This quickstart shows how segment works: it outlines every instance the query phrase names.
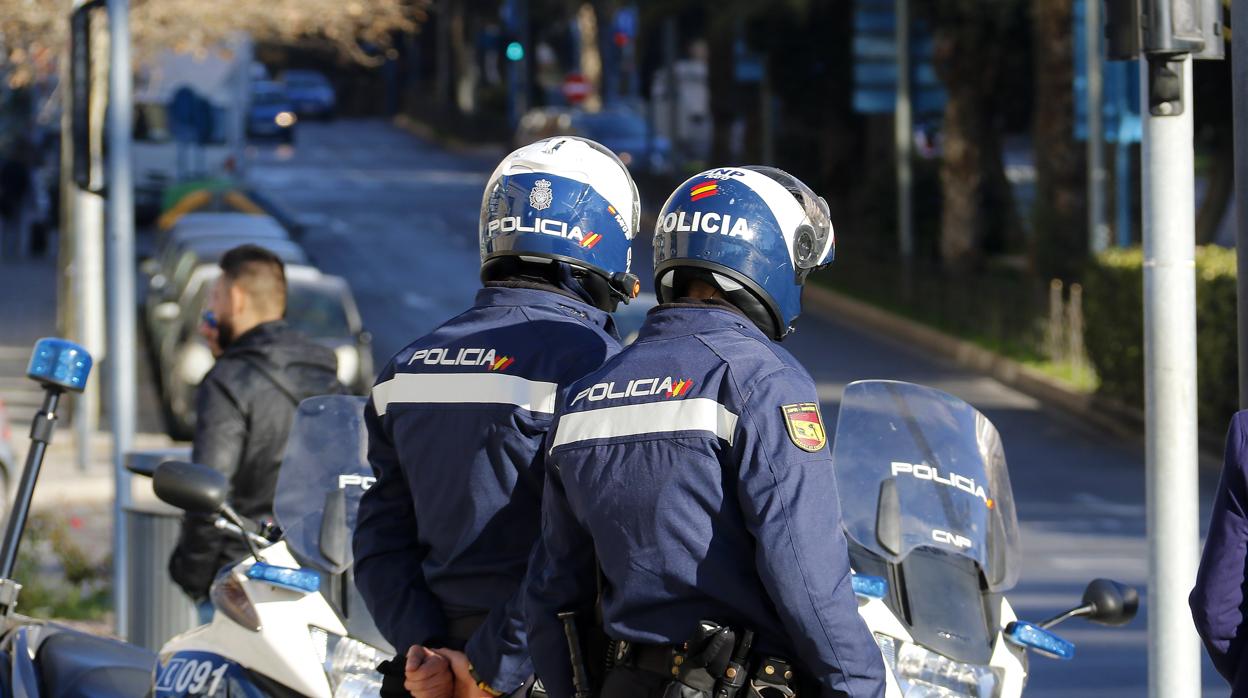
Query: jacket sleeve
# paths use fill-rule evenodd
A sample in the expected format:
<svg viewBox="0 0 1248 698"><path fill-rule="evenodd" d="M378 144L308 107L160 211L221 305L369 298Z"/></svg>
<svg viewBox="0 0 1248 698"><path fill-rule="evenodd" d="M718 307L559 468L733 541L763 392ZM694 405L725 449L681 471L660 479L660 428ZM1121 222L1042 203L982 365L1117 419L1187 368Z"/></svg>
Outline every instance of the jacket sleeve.
<svg viewBox="0 0 1248 698"><path fill-rule="evenodd" d="M540 540L534 546L527 568L526 581L504 607L493 609L482 626L468 642L466 649L477 677L495 689L508 693L523 683L533 672L533 665L529 658L530 654L525 609L526 585L534 580L534 570L542 570L549 564ZM620 351L618 341L612 337L602 336L594 345L595 351L579 351L570 353L566 370L561 378L557 404L563 404L568 386L602 364ZM545 457L549 443L547 439L547 445L539 453L535 466L540 473L545 467ZM565 523L560 525L576 524L569 511L563 510L557 514ZM568 345L591 345L578 334L568 341ZM535 342L547 342L548 338L536 335ZM591 555L591 574L595 574ZM547 514L543 513L544 527Z"/></svg>
<svg viewBox="0 0 1248 698"><path fill-rule="evenodd" d="M591 619L596 596L596 566L593 541L572 513L556 467L548 467L542 507L542 534L530 561L526 581L523 585L529 648L534 668L551 698L570 698L574 695L570 655L559 612L576 611L583 629L586 619ZM582 630L582 638L588 635Z"/></svg>
<svg viewBox="0 0 1248 698"><path fill-rule="evenodd" d="M361 497L353 539L354 569L356 585L379 630L401 656L413 644L439 644L446 635L446 620L440 603L427 586L421 564L427 552L417 539L417 521L411 494L396 450L373 403L370 399L365 408L365 422L369 436L368 457L377 480Z"/></svg>
<svg viewBox="0 0 1248 698"><path fill-rule="evenodd" d="M1247 580L1244 568L1248 565L1248 489L1245 478L1245 469L1248 465L1248 410L1234 415L1228 432L1223 470L1213 506L1207 539L1199 567L1195 586L1189 598L1196 628L1219 673L1234 685L1248 635L1244 617Z"/></svg>
<svg viewBox="0 0 1248 698"><path fill-rule="evenodd" d="M755 556L757 571L792 641L799 660L822 686L821 695L844 695L856 698L883 696L885 687L884 667L878 647L858 612L852 587L847 543L843 532L836 484L825 433L818 438L825 442L812 453L797 445L786 423L784 406L819 402L810 377L789 367L760 379L746 401L737 429L739 466L738 495L746 524L757 542Z"/></svg>
<svg viewBox="0 0 1248 698"><path fill-rule="evenodd" d="M492 609L481 627L477 629L466 645L465 650L477 678L496 690L508 695L515 690L534 673L529 657L528 634L525 625L524 589L522 584L505 605ZM529 570L534 569L534 560L537 554L536 550L530 555Z"/></svg>
<svg viewBox="0 0 1248 698"><path fill-rule="evenodd" d="M196 394L197 425L192 448L192 461L212 468L225 475L228 482L238 468L247 437L247 422L243 409L219 378L210 374L199 387ZM214 526L215 516L188 513L184 517L178 543L170 559L169 570L172 577L192 598L201 599L205 597L214 578L226 539Z"/></svg>

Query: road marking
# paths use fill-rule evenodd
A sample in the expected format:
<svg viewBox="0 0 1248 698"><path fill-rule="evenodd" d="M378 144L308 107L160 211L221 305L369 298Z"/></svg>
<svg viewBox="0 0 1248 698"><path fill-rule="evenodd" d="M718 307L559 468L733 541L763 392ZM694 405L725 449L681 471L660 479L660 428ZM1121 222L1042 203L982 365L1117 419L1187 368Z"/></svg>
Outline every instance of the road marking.
<svg viewBox="0 0 1248 698"><path fill-rule="evenodd" d="M1136 517L1143 518L1146 514L1146 507L1142 504L1126 504L1109 500L1088 492L1075 493L1072 498L1074 502L1088 507L1093 511L1099 514L1126 517Z"/></svg>

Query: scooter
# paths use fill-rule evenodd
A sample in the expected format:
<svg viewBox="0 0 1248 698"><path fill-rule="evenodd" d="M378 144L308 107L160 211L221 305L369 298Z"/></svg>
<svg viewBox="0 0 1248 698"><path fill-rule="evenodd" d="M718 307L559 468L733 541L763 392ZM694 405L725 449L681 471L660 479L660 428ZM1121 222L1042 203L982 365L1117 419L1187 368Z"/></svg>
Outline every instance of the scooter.
<svg viewBox="0 0 1248 698"><path fill-rule="evenodd" d="M88 351L63 339L47 338L37 341L26 375L44 387L44 400L31 426L31 443L0 550L0 693L20 698L73 696L124 697L145 695L156 658L149 650L107 638L91 635L57 624L16 614L21 585L13 576L20 540L25 527L43 459L54 432L59 402L64 394L82 392L93 364Z"/></svg>
<svg viewBox="0 0 1248 698"><path fill-rule="evenodd" d="M989 420L964 401L935 389L903 382L861 381L846 386L839 412L832 454L860 614L874 635L888 670L888 698L1019 698L1028 677L1028 649L1048 658L1073 659L1076 646L1050 629L1077 616L1106 626L1129 623L1139 609L1138 591L1105 578L1090 582L1079 605L1042 622L1019 620L1005 595L1018 580L1021 560L1020 536L1001 438Z"/></svg>
<svg viewBox="0 0 1248 698"><path fill-rule="evenodd" d="M366 458L367 438L362 419L364 397L325 396L306 399L298 407L279 474L274 509L278 527L260 527L238 515L226 502L228 485L223 474L206 467L184 462L164 462L153 473L153 488L159 498L186 511L217 516L216 525L246 541L252 555L220 573L209 591L214 610L211 622L175 637L162 646L150 689L155 698L212 697L311 696L315 698L363 698L379 696L382 678L374 668L395 653L374 626L352 581L350 540L360 496L374 481Z"/></svg>

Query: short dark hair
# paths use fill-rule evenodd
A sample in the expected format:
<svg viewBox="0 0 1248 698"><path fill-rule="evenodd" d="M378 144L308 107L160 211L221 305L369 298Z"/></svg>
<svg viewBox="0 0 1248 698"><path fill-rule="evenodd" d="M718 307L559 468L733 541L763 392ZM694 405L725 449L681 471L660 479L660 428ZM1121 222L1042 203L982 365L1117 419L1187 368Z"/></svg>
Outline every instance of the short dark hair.
<svg viewBox="0 0 1248 698"><path fill-rule="evenodd" d="M287 286L284 265L280 258L273 252L255 244L244 244L229 250L222 257L219 263L223 276L231 286L238 285L260 306L284 316L286 306Z"/></svg>

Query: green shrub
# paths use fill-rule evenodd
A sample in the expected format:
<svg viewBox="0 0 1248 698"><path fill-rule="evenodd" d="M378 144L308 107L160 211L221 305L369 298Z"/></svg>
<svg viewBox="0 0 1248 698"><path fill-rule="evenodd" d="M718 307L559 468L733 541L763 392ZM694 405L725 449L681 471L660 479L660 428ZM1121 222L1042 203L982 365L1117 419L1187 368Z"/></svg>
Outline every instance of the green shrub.
<svg viewBox="0 0 1248 698"><path fill-rule="evenodd" d="M1086 274L1084 299L1085 339L1088 353L1100 379L1100 394L1141 409L1144 403L1143 306L1142 252L1139 248L1107 250L1094 259ZM1198 248L1196 253L1197 311L1197 382L1199 417L1202 428L1221 432L1238 405L1237 368L1236 263L1234 250L1210 246Z"/></svg>

